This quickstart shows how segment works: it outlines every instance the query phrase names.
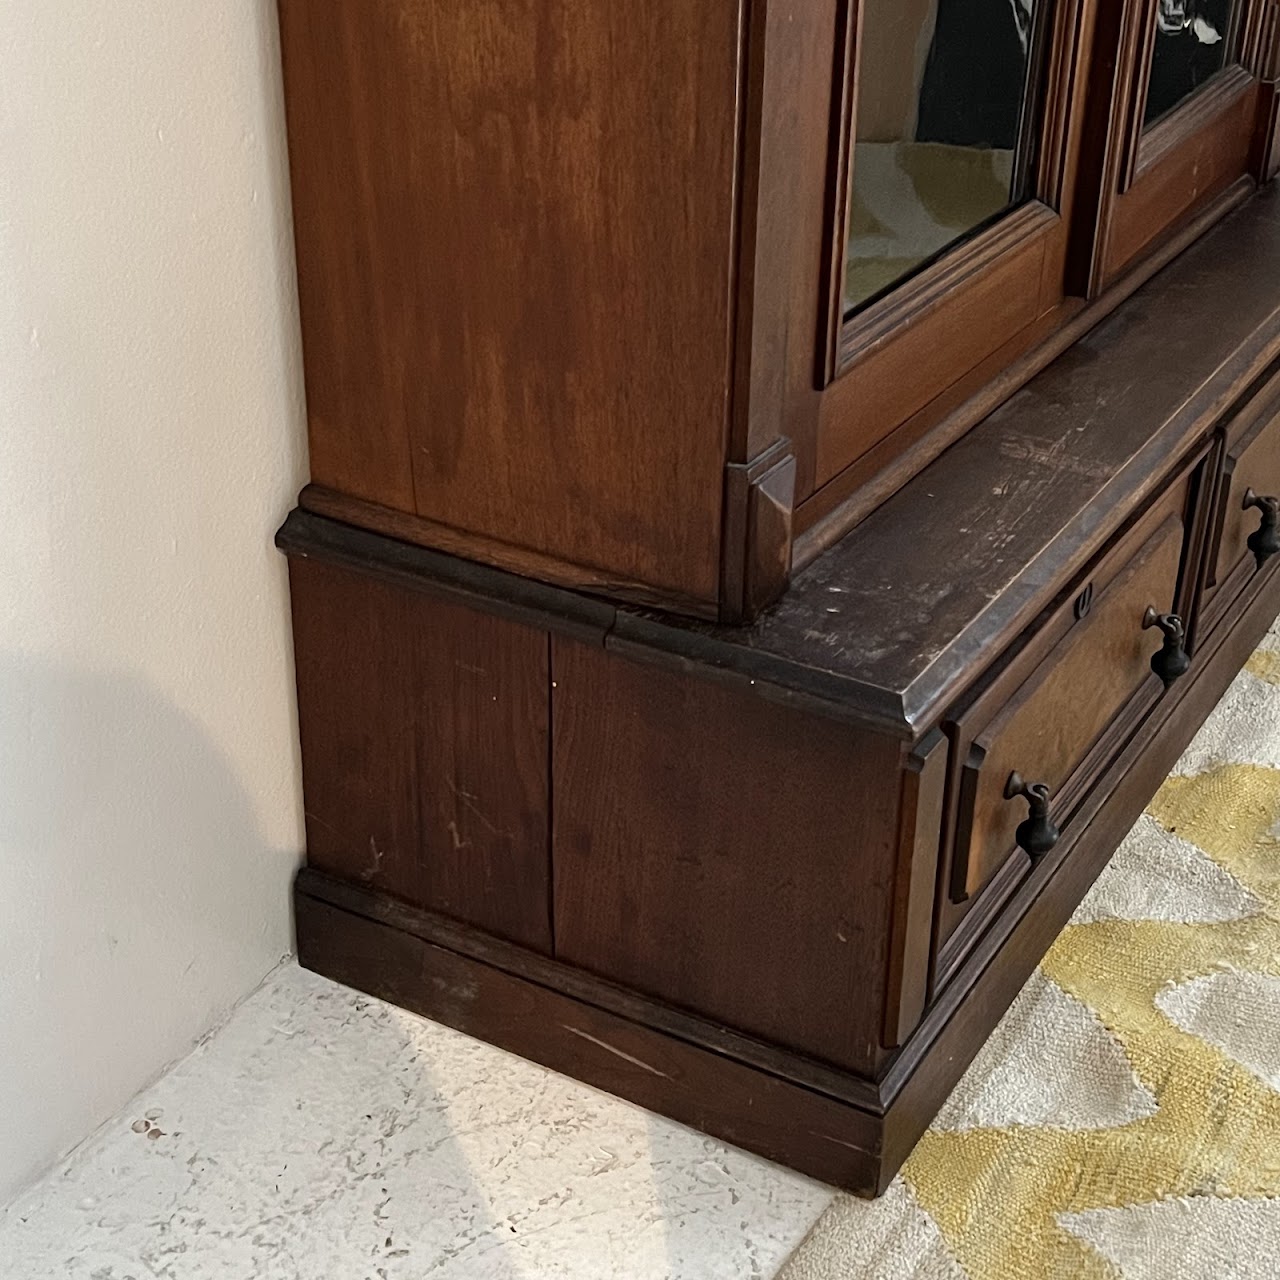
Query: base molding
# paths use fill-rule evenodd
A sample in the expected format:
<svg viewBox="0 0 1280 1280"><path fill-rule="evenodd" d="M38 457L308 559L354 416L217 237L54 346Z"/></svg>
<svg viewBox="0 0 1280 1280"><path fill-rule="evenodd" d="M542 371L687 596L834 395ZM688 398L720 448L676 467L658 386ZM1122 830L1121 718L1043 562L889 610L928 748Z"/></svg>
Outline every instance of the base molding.
<svg viewBox="0 0 1280 1280"><path fill-rule="evenodd" d="M633 1024L648 1027L692 1047L734 1059L744 1065L874 1115L884 1111L876 1085L866 1079L749 1036L541 954L365 886L357 885L305 866L296 877L295 894L385 926L536 987L549 989Z"/></svg>
<svg viewBox="0 0 1280 1280"><path fill-rule="evenodd" d="M860 1109L497 968L426 941L387 923L345 910L310 894L303 879L295 891L299 958L304 967L349 986L388 1001L831 1184L873 1193L882 1168L882 1120Z"/></svg>

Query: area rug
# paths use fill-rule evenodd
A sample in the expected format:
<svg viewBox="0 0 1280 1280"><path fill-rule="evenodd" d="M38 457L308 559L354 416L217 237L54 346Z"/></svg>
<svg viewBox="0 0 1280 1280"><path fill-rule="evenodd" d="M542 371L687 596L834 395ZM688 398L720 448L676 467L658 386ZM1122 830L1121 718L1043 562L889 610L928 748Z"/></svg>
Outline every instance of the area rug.
<svg viewBox="0 0 1280 1280"><path fill-rule="evenodd" d="M781 1280L1269 1280L1280 1277L1280 625L1254 655L1118 852L884 1197L873 1204L841 1196L781 1273Z"/></svg>

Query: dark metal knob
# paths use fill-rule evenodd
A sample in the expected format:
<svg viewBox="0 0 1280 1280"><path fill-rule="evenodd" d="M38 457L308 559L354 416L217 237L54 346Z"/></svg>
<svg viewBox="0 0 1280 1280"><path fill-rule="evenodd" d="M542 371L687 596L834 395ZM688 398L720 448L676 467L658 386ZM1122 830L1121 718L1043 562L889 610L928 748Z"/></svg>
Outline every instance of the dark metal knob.
<svg viewBox="0 0 1280 1280"><path fill-rule="evenodd" d="M1029 856L1034 865L1056 846L1060 838L1059 828L1053 823L1049 813L1050 795L1048 786L1041 783L1027 784L1016 770L1009 776L1003 796L1008 800L1024 797L1029 803L1029 817L1018 826L1015 835L1016 842Z"/></svg>
<svg viewBox="0 0 1280 1280"><path fill-rule="evenodd" d="M1247 511L1254 508L1261 510L1262 518L1259 529L1249 536L1246 543L1255 556L1257 566L1260 570L1268 559L1280 551L1280 497L1257 495L1250 487L1244 494L1243 509Z"/></svg>
<svg viewBox="0 0 1280 1280"><path fill-rule="evenodd" d="M1165 639L1162 648L1151 658L1151 669L1160 677L1167 688L1188 671L1192 661L1185 649L1186 630L1182 619L1174 614L1160 614L1154 606L1149 606L1143 616L1143 628L1159 627Z"/></svg>

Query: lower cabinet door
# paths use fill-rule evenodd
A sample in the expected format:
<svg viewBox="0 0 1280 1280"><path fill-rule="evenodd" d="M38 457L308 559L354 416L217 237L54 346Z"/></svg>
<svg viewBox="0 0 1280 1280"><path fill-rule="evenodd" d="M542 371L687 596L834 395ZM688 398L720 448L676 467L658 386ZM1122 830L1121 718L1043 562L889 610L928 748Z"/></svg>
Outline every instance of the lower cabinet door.
<svg viewBox="0 0 1280 1280"><path fill-rule="evenodd" d="M1186 474L1126 536L1092 568L1000 671L952 718L954 827L940 889L935 935L934 987L944 983L1018 884L1029 875L1048 874L1070 844L1073 811L1166 688L1191 669L1183 617L1185 564L1193 478Z"/></svg>

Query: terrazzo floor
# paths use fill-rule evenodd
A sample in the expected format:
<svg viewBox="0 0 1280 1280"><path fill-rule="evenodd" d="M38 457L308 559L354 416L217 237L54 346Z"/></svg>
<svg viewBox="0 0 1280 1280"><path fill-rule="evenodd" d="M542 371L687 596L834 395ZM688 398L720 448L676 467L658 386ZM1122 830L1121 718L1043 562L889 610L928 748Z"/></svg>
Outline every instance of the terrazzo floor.
<svg viewBox="0 0 1280 1280"><path fill-rule="evenodd" d="M829 1189L445 1028L290 966L278 969L220 1030L0 1216L0 1278L11 1280L605 1280L764 1280L775 1275L833 1197Z"/></svg>

